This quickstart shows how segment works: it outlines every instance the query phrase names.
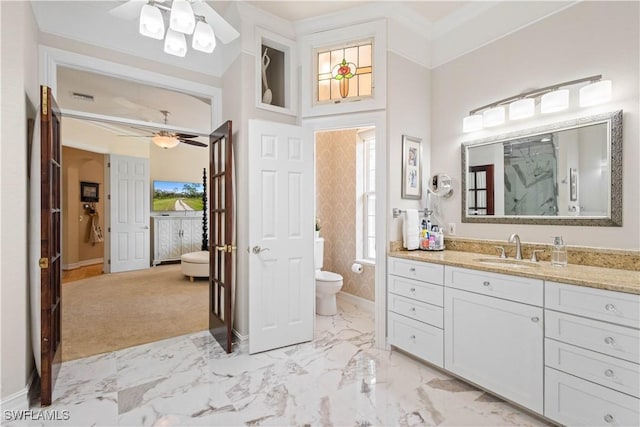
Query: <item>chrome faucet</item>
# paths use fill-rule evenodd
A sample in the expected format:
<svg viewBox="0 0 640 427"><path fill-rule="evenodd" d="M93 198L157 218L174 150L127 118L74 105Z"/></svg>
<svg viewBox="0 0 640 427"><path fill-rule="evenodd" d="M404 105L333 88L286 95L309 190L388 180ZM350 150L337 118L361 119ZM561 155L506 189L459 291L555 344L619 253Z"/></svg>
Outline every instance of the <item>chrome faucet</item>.
<svg viewBox="0 0 640 427"><path fill-rule="evenodd" d="M522 260L521 244L520 237L515 233L509 237L508 242L512 244L515 240L516 246L516 250L515 259L518 260Z"/></svg>

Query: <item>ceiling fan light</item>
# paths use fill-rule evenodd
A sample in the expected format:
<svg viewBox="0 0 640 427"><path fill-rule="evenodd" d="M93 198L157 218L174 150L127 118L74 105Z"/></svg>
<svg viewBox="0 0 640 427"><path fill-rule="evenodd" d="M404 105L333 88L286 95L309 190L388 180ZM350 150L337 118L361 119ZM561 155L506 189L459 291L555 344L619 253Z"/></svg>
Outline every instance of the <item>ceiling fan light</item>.
<svg viewBox="0 0 640 427"><path fill-rule="evenodd" d="M193 49L207 53L211 53L215 49L216 45L215 35L213 30L209 24L202 21L198 21L195 28L192 39L192 45Z"/></svg>
<svg viewBox="0 0 640 427"><path fill-rule="evenodd" d="M184 34L175 31L170 28L167 31L165 39L164 48L165 53L173 55L180 57L185 57L187 49L186 40Z"/></svg>
<svg viewBox="0 0 640 427"><path fill-rule="evenodd" d="M463 132L466 133L478 131L483 128L483 116L480 114L477 114L468 116L463 119Z"/></svg>
<svg viewBox="0 0 640 427"><path fill-rule="evenodd" d="M586 107L596 105L607 102L611 99L612 93L612 84L611 80L602 80L582 87L579 92L580 102L580 107Z"/></svg>
<svg viewBox="0 0 640 427"><path fill-rule="evenodd" d="M166 149L176 147L180 142L177 138L173 136L163 135L154 135L152 138L152 142L159 147Z"/></svg>
<svg viewBox="0 0 640 427"><path fill-rule="evenodd" d="M160 10L156 7L146 3L141 9L139 23L139 31L142 35L156 39L162 40L165 30L164 21Z"/></svg>
<svg viewBox="0 0 640 427"><path fill-rule="evenodd" d="M551 113L564 110L569 107L569 92L567 89L563 89L550 92L543 95L541 99L540 109L541 113Z"/></svg>
<svg viewBox="0 0 640 427"><path fill-rule="evenodd" d="M178 32L185 34L192 34L196 25L194 13L190 3L185 0L174 0L171 8L170 19L170 28Z"/></svg>
<svg viewBox="0 0 640 427"><path fill-rule="evenodd" d="M535 100L532 98L526 98L517 100L509 104L509 120L515 120L527 118L533 116L535 111Z"/></svg>

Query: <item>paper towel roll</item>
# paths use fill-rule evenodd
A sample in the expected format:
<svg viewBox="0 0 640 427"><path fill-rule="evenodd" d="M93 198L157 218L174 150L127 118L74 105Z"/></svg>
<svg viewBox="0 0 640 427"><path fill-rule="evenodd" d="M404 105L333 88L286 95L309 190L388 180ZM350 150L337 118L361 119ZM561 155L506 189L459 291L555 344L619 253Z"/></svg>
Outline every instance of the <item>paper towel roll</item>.
<svg viewBox="0 0 640 427"><path fill-rule="evenodd" d="M363 267L362 265L358 263L354 263L351 268L352 271L357 274L361 274L363 271Z"/></svg>

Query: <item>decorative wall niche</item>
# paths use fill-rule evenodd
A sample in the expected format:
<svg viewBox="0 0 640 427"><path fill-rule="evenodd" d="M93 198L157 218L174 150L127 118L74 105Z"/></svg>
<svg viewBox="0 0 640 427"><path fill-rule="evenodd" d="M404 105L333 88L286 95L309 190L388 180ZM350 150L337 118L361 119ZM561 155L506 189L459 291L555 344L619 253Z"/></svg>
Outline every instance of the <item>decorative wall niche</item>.
<svg viewBox="0 0 640 427"><path fill-rule="evenodd" d="M256 28L256 107L285 114L295 115L293 90L294 86L294 74L293 70L295 45L293 41L261 28Z"/></svg>

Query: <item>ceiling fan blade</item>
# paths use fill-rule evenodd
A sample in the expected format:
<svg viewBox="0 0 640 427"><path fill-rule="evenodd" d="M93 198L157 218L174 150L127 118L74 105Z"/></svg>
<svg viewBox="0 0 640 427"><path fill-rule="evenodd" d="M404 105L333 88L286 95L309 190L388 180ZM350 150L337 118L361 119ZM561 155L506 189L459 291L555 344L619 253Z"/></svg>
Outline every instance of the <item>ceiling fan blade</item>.
<svg viewBox="0 0 640 427"><path fill-rule="evenodd" d="M184 138L189 139L196 138L199 136L197 135L188 134L182 133L175 133L176 137L180 138Z"/></svg>
<svg viewBox="0 0 640 427"><path fill-rule="evenodd" d="M239 37L239 32L232 26L213 9L203 1L191 3L195 14L204 16L206 20L212 27L216 36L222 43L226 44L234 40Z"/></svg>
<svg viewBox="0 0 640 427"><path fill-rule="evenodd" d="M119 18L127 20L132 20L137 18L140 16L140 12L142 8L147 2L146 0L130 0L110 10L109 9L109 13Z"/></svg>
<svg viewBox="0 0 640 427"><path fill-rule="evenodd" d="M208 145L207 144L196 141L189 140L183 139L179 139L181 142L186 144L201 147L208 147Z"/></svg>

